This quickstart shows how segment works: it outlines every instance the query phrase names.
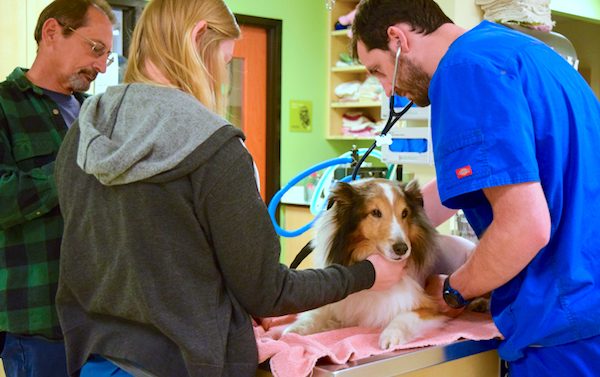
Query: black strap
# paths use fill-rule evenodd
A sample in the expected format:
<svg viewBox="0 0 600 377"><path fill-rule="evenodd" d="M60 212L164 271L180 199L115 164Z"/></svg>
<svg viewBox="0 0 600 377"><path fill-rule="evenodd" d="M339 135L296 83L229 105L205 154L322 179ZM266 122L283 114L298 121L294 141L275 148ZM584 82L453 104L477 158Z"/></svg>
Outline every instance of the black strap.
<svg viewBox="0 0 600 377"><path fill-rule="evenodd" d="M291 269L296 269L300 264L313 250L314 249L311 244L310 240L300 251L296 256L292 262L290 266Z"/></svg>

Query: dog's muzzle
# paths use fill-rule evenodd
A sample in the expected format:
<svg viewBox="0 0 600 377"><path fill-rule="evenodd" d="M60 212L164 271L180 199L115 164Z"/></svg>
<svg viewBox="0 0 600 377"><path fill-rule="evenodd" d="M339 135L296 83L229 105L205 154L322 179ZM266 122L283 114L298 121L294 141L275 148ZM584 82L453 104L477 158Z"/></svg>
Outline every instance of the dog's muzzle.
<svg viewBox="0 0 600 377"><path fill-rule="evenodd" d="M401 257L406 255L405 254L409 251L408 245L404 242L395 242L392 247L395 254Z"/></svg>

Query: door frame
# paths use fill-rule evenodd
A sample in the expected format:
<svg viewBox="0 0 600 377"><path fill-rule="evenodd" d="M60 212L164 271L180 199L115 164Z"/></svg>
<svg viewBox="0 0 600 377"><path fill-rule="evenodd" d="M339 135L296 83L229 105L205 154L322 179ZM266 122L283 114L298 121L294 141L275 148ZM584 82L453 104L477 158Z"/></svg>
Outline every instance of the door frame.
<svg viewBox="0 0 600 377"><path fill-rule="evenodd" d="M266 30L267 36L267 76L266 121L266 175L265 200L268 203L280 187L280 167L281 125L281 57L282 35L282 20L235 14L238 24L256 27Z"/></svg>
<svg viewBox="0 0 600 377"><path fill-rule="evenodd" d="M134 28L146 4L146 0L106 0L113 9L118 9L123 11L123 55L128 58L129 46Z"/></svg>

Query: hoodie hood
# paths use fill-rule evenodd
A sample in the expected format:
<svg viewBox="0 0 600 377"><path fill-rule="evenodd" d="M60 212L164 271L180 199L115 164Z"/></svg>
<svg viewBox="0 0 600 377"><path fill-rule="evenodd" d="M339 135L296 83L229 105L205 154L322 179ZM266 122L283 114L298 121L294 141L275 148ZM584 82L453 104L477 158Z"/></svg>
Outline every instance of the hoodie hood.
<svg viewBox="0 0 600 377"><path fill-rule="evenodd" d="M129 84L109 88L105 93L91 97L83 103L79 116L80 138L77 157L77 165L87 173L94 175L103 185L118 185L144 180L175 168L185 158L220 128L228 124L226 120L216 115L203 106L196 98L177 89L145 84Z"/></svg>

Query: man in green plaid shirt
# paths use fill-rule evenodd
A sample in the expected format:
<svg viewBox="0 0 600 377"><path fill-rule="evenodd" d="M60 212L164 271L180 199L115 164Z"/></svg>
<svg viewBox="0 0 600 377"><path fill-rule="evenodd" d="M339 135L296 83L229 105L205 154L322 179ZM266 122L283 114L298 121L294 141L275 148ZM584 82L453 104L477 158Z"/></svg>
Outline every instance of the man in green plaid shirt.
<svg viewBox="0 0 600 377"><path fill-rule="evenodd" d="M35 33L38 49L36 59L29 70L16 68L0 86L0 328L5 338L1 355L7 377L18 376L67 376L64 346L54 303L58 281L60 248L63 226L53 174L56 155L69 126L76 119L86 91L98 73L106 70L112 44L112 25L115 19L110 6L105 0L54 0L40 14Z"/></svg>

